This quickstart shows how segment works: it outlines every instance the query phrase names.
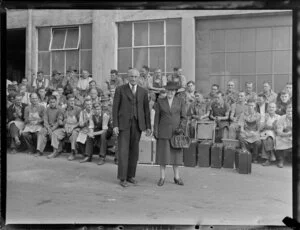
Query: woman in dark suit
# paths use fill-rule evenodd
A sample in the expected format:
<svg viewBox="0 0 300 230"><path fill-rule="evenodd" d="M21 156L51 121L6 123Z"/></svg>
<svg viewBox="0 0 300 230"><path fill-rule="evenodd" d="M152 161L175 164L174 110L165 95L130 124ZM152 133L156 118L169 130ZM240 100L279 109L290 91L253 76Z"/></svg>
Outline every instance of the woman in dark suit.
<svg viewBox="0 0 300 230"><path fill-rule="evenodd" d="M170 143L170 140L173 135L175 130L180 129L184 129L186 122L186 112L184 103L183 99L179 98L175 95L178 88L177 84L173 82L168 82L166 86L167 96L166 98L159 98L157 101L155 114L154 127L154 135L157 140L156 153L156 163L160 165L160 179L158 182L158 186L163 186L165 179L165 171L166 165L173 165L174 177L174 182L179 185L183 185L183 181L179 176L179 170L178 166L183 164L183 149L173 149Z"/></svg>

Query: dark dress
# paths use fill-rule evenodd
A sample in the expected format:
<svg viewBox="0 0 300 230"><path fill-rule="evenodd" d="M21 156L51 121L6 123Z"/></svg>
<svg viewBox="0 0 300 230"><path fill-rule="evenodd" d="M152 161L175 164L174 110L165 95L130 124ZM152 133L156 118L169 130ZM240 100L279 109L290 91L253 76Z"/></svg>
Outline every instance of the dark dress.
<svg viewBox="0 0 300 230"><path fill-rule="evenodd" d="M184 129L186 121L186 112L183 100L177 97L174 97L171 107L171 109L169 105L167 97L162 99L159 98L156 105L156 111L155 116L154 129L155 135L157 139L156 154L156 164L163 165L183 165L183 149L173 149L170 143L170 140L175 130L180 127Z"/></svg>

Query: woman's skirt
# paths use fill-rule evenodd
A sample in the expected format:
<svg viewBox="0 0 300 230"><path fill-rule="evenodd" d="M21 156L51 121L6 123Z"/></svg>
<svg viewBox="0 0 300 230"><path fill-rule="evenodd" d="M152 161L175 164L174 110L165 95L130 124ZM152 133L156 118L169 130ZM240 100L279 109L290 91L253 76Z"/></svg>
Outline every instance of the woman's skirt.
<svg viewBox="0 0 300 230"><path fill-rule="evenodd" d="M157 140L156 149L156 164L161 165L183 165L183 150L181 149L173 149L170 143L170 139L159 139Z"/></svg>

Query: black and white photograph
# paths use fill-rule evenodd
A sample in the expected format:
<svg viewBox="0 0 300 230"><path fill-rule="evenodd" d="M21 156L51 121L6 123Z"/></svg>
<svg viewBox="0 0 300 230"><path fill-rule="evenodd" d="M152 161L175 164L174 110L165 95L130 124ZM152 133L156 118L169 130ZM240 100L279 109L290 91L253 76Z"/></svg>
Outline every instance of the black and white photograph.
<svg viewBox="0 0 300 230"><path fill-rule="evenodd" d="M206 9L197 10L93 9L8 9L6 13L6 93L6 121L7 153L6 224L77 224L198 225L261 225L284 226L282 219L287 216L293 217L293 156L293 114L292 38L293 12L289 10L226 9L222 10Z"/></svg>

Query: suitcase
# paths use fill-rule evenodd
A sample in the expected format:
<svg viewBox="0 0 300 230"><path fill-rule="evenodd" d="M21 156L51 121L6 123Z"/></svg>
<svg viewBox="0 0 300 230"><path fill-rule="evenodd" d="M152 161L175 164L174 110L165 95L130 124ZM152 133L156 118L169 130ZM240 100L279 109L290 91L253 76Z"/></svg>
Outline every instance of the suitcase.
<svg viewBox="0 0 300 230"><path fill-rule="evenodd" d="M192 140L190 145L189 148L187 148L183 149L183 158L184 166L189 167L195 167L197 162L197 148L198 142L196 140Z"/></svg>
<svg viewBox="0 0 300 230"><path fill-rule="evenodd" d="M151 164L152 162L152 142L151 137L146 137L144 133L142 133L142 134L139 145L139 154L138 163L147 164Z"/></svg>
<svg viewBox="0 0 300 230"><path fill-rule="evenodd" d="M240 149L238 151L237 149L237 154L238 168L237 168L239 173L242 174L250 174L251 172L252 160L252 156L250 152L246 150Z"/></svg>
<svg viewBox="0 0 300 230"><path fill-rule="evenodd" d="M210 150L212 143L213 142L209 140L205 140L198 143L197 152L197 158L198 166L201 167L209 167L210 165Z"/></svg>
<svg viewBox="0 0 300 230"><path fill-rule="evenodd" d="M210 166L211 164L211 168L220 168L222 167L223 151L223 144L221 143L214 143L211 148L211 161Z"/></svg>
<svg viewBox="0 0 300 230"><path fill-rule="evenodd" d="M235 147L229 146L224 146L223 155L223 168L234 168L235 158L236 154L236 150Z"/></svg>
<svg viewBox="0 0 300 230"><path fill-rule="evenodd" d="M195 135L195 139L202 140L212 140L213 144L215 141L215 128L216 126L215 121L198 121L196 124L195 131L196 129Z"/></svg>

